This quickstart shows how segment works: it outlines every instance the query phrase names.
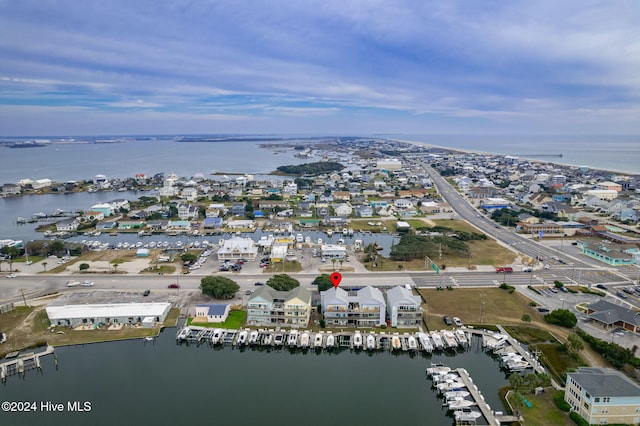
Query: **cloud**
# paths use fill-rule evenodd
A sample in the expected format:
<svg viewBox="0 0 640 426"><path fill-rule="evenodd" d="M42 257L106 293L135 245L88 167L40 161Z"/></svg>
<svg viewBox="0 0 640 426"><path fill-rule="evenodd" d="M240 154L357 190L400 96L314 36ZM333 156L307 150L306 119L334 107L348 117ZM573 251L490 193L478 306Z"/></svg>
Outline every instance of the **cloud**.
<svg viewBox="0 0 640 426"><path fill-rule="evenodd" d="M69 106L81 107L110 121L114 110L124 110L149 122L149 112L169 114L179 128L188 115L198 123L208 114L250 118L254 131L279 126L326 128L328 119L348 128L384 127L430 129L435 125L455 131L465 126L503 131L505 125L519 131L538 131L545 118L553 128L560 114L579 131L589 127L614 132L619 124L614 111L627 118L640 99L640 10L633 1L515 1L511 2L311 1L299 4L285 1L199 2L110 1L102 3L62 1L51 4L27 0L0 3L0 106L39 105L65 112ZM640 131L640 123L624 127ZM44 110L28 109L33 114L45 114ZM597 120L586 127L584 120Z"/></svg>

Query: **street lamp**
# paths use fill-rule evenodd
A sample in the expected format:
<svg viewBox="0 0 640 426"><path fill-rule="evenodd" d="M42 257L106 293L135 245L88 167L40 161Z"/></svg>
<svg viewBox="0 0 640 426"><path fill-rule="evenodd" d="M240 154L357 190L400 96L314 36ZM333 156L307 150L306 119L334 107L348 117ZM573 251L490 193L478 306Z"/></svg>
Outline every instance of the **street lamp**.
<svg viewBox="0 0 640 426"><path fill-rule="evenodd" d="M562 308L560 309L564 310L565 304L565 299L561 299L562 303Z"/></svg>

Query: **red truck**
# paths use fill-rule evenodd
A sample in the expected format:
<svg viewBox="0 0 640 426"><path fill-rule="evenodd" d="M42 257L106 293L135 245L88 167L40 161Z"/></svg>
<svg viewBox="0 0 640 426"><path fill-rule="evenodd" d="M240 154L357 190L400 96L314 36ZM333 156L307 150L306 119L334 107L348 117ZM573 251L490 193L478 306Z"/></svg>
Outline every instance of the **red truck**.
<svg viewBox="0 0 640 426"><path fill-rule="evenodd" d="M496 273L511 273L513 272L513 268L511 267L497 267L496 269Z"/></svg>

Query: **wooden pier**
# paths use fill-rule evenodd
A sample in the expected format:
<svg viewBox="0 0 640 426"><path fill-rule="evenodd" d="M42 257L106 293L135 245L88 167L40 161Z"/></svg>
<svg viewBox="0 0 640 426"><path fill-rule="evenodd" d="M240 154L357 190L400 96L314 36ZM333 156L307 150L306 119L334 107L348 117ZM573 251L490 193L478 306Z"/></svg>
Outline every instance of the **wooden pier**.
<svg viewBox="0 0 640 426"><path fill-rule="evenodd" d="M546 373L545 369L540 363L537 358L524 349L517 340L510 336L504 329L501 325L497 325L497 327L501 333L507 336L507 341L519 355L523 357L531 366L536 374L541 374Z"/></svg>
<svg viewBox="0 0 640 426"><path fill-rule="evenodd" d="M26 371L34 369L42 370L40 358L44 356L53 354L55 358L55 351L53 346L48 346L44 351L36 353L31 352L20 354L13 358L3 361L0 365L0 380L5 381L8 376L15 375L23 375Z"/></svg>
<svg viewBox="0 0 640 426"><path fill-rule="evenodd" d="M481 393L473 382L465 368L459 368L455 370L460 377L461 381L467 389L486 420L491 425L495 425L505 423L511 423L520 421L521 419L516 416L509 415L505 415L501 412L494 412L491 408L485 401Z"/></svg>

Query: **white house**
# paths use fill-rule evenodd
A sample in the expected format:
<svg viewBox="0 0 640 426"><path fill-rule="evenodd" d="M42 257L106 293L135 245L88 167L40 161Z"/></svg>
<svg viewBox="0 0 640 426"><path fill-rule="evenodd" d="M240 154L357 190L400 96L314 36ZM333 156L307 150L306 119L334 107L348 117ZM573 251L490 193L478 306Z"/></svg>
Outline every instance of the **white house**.
<svg viewBox="0 0 640 426"><path fill-rule="evenodd" d="M224 241L223 246L218 250L217 255L219 260L226 260L246 258L249 259L255 259L258 253L258 249L254 241L250 238L234 237Z"/></svg>
<svg viewBox="0 0 640 426"><path fill-rule="evenodd" d="M321 298L322 310L327 326L373 327L385 324L385 300L380 290L373 287L367 286L357 291L347 291L338 287L333 287L321 293Z"/></svg>
<svg viewBox="0 0 640 426"><path fill-rule="evenodd" d="M52 185L52 181L50 179L46 178L44 179L38 179L36 180L31 184L33 189L41 189L46 187L50 187Z"/></svg>
<svg viewBox="0 0 640 426"><path fill-rule="evenodd" d="M196 305L194 321L198 322L206 320L206 322L211 323L220 323L226 321L230 311L230 304L200 304Z"/></svg>
<svg viewBox="0 0 640 426"><path fill-rule="evenodd" d="M414 296L411 291L401 286L397 286L386 292L387 308L387 313L390 319L392 327L398 327L402 328L411 327L418 327L422 320L421 300L419 296Z"/></svg>
<svg viewBox="0 0 640 426"><path fill-rule="evenodd" d="M79 219L74 217L75 218L70 218L64 219L56 223L56 230L59 231L76 231L80 223Z"/></svg>

